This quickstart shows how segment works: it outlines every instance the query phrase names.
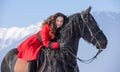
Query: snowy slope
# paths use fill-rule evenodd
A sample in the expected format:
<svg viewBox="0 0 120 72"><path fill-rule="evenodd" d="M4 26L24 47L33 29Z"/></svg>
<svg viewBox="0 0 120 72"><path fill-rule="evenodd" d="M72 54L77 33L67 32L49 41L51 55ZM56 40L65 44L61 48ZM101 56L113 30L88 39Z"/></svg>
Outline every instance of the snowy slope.
<svg viewBox="0 0 120 72"><path fill-rule="evenodd" d="M40 26L40 23L36 25L32 25L27 27L20 28L18 27L4 28L0 28L0 51L8 47L12 44L15 42L13 41L19 41L25 37L31 34L38 32L38 31L40 28L39 24Z"/></svg>
<svg viewBox="0 0 120 72"><path fill-rule="evenodd" d="M31 25L27 27L23 27L21 28L17 27L5 28L0 28L0 64L2 60L2 59L7 52L13 48L16 48L18 45L19 44L26 38L30 35L31 35L38 32L41 28L41 23L39 23L35 25Z"/></svg>

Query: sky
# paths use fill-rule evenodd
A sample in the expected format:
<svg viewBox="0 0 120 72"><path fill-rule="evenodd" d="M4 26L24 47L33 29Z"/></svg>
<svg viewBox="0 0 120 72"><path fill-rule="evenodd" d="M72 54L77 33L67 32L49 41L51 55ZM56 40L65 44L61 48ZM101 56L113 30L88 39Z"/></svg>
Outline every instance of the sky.
<svg viewBox="0 0 120 72"><path fill-rule="evenodd" d="M26 27L31 25L35 25L40 22L44 21L45 19L51 15L55 14L57 12L61 12L67 15L70 15L77 12L82 12L80 11L84 10L90 6L92 6L92 12L99 11L103 11L107 12L109 11L118 13L119 12L120 14L120 4L119 6L120 0L0 0L0 29L1 27L3 28L20 27ZM78 62L79 63L80 71L83 72L90 72L88 71L95 72L120 72L117 70L112 70L114 69L118 69L118 64L116 64L116 60L112 60L120 55L116 54L116 53L120 52L116 50L118 52L114 53L113 53L112 49L108 48L108 50L107 50L98 57L98 59L90 64L85 64ZM110 43L109 41L109 45L108 47L112 47L115 46L115 48L118 48L119 43L113 43L112 42L114 35L116 38L115 37L114 42L116 41L118 42L118 37L119 39L120 34L115 33L117 32L112 32L113 31L104 25L100 25L102 29L103 29L105 33L111 41ZM88 54L92 54L94 55L91 51L91 49L94 51L96 49L92 48L90 48L88 48L92 46L83 41L85 40L81 40L79 45L81 46L79 47L85 47L79 52L79 56L84 59L85 56L85 59L88 59L90 57L86 55ZM88 51L90 50L87 54L80 54L82 53L81 51L85 51L85 53L88 49ZM109 61L109 56L110 57L116 55L118 55L110 59ZM112 33L114 34L110 36L110 33ZM118 27L115 28L117 28L116 31L118 31ZM106 30L110 30L111 32L110 32ZM107 62L105 61L104 60L104 59L107 60ZM113 44L111 45L110 45L111 43ZM116 66L115 67L115 68L112 67ZM103 65L106 64L108 65ZM95 52L97 52L96 50ZM111 55L112 53L113 55ZM86 58L87 56L88 58ZM120 60L119 58L118 60ZM108 55L105 55L106 54ZM120 63L119 64L120 66ZM108 69L105 69L106 68ZM106 70L103 70L104 69Z"/></svg>
<svg viewBox="0 0 120 72"><path fill-rule="evenodd" d="M78 12L82 12L80 11L84 10L90 6L92 6L92 10L93 12L96 11L107 11L120 12L120 7L119 5L120 1L118 0L51 0L53 1L49 0L0 0L0 27L7 27L7 28L15 26L21 27L25 27L30 25L33 24L38 24L36 23L44 21L47 17L57 12L61 12L67 15L68 15Z"/></svg>

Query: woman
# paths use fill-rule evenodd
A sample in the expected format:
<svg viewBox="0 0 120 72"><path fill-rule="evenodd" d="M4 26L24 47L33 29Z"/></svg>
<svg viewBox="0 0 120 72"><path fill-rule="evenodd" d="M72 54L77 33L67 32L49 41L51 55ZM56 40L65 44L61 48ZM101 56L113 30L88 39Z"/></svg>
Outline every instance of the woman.
<svg viewBox="0 0 120 72"><path fill-rule="evenodd" d="M28 61L29 65L28 63L29 67L28 65L28 72L36 72L37 68L37 64L38 54L39 53L41 48L44 46L46 47L44 48L48 48L57 49L59 47L59 43L57 42L52 42L51 40L55 38L56 30L62 26L66 18L67 17L63 14L61 13L57 13L49 17L44 21L42 25L42 29L36 34L33 35L29 37L18 46L18 53L17 57L22 59L26 61Z"/></svg>

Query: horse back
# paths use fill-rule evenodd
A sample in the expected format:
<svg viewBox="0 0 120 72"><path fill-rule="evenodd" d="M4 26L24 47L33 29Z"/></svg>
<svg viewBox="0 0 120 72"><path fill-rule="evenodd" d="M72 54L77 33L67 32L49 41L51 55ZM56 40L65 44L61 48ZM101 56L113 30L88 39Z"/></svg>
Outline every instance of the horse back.
<svg viewBox="0 0 120 72"><path fill-rule="evenodd" d="M17 59L16 54L17 56L18 51L17 48L13 48L15 49L10 50L5 56L2 61L1 66L1 72L13 72L13 70L15 63Z"/></svg>

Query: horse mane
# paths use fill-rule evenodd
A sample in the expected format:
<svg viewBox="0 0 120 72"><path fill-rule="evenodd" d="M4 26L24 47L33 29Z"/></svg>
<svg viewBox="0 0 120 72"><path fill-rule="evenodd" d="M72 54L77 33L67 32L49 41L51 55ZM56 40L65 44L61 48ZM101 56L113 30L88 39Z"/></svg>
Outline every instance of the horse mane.
<svg viewBox="0 0 120 72"><path fill-rule="evenodd" d="M63 25L59 31L58 37L59 36L58 40L60 43L60 48L63 49L64 49L64 47L68 47L68 46L72 48L65 48L66 49L71 50L76 56L78 48L79 40L81 36L81 32L79 31L81 31L81 27L83 26L81 17L81 13L76 13L74 14L73 14L67 17L66 21L65 19L65 24L63 24Z"/></svg>
<svg viewBox="0 0 120 72"><path fill-rule="evenodd" d="M62 42L66 41L67 43L70 42L70 39L73 38L72 36L73 36L79 33L78 31L78 29L80 26L78 24L80 24L81 23L81 16L80 16L80 13L76 13L67 17L67 18L61 29L60 29L60 36L61 38L60 39L65 41L62 41ZM78 38L80 37L80 34L76 36L78 36ZM72 31L72 30L75 30L75 31ZM73 32L75 32L74 34ZM78 26L77 26L78 25Z"/></svg>

